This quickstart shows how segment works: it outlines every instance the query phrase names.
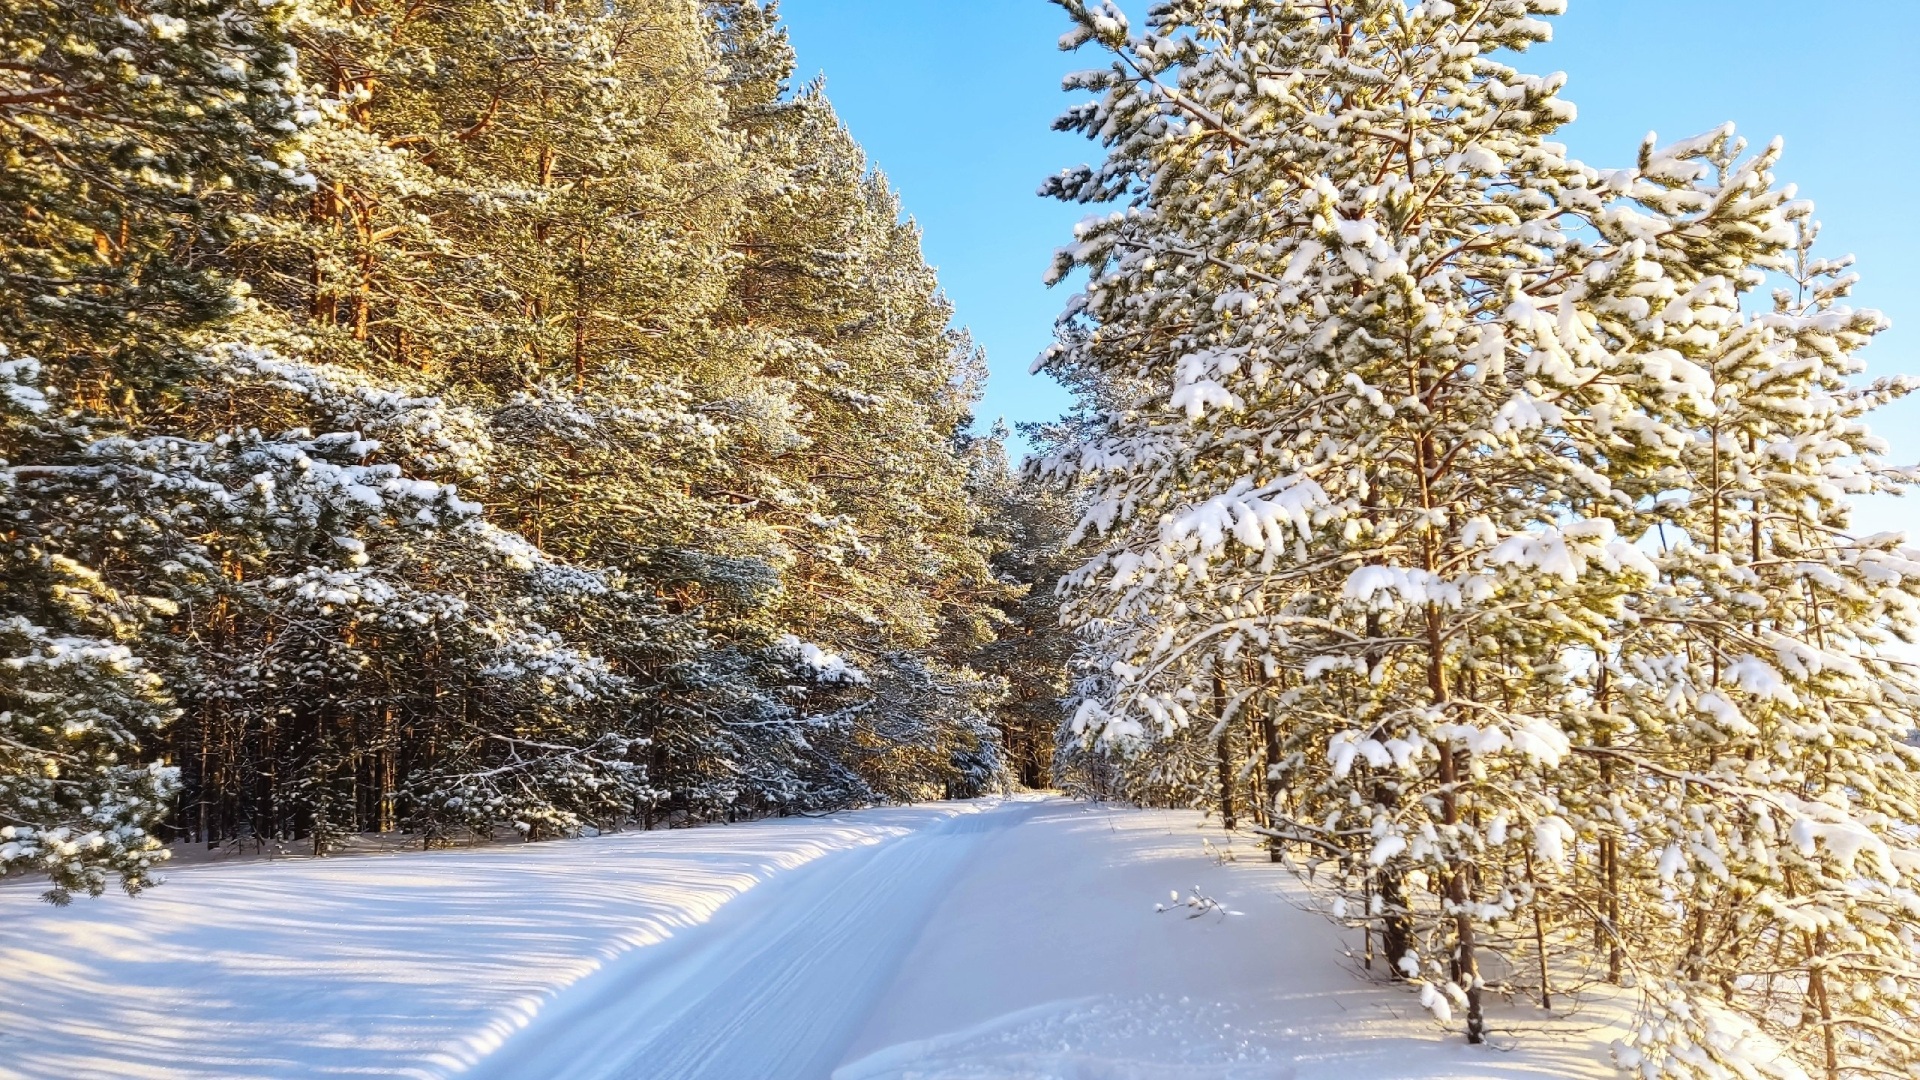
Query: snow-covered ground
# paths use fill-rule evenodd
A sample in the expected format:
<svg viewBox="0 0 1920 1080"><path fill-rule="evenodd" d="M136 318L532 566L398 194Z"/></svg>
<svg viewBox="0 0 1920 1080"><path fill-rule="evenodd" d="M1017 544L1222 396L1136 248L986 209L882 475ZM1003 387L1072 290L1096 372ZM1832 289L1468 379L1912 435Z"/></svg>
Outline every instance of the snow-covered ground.
<svg viewBox="0 0 1920 1080"><path fill-rule="evenodd" d="M45 1079L353 1076L765 1080L1043 1080L1405 1080L1608 1077L1609 1011L1595 1007L1553 1018L1525 1008L1495 1014L1495 1046L1469 1049L1427 1017L1410 993L1357 978L1330 926L1298 908L1302 896L1284 871L1257 860L1220 862L1202 844L1224 840L1194 814L1126 811L1056 799L924 806L476 851L190 866L139 899L113 896L55 911L26 882L0 887L0 1077ZM1227 909L1194 918L1155 906L1196 890Z"/></svg>

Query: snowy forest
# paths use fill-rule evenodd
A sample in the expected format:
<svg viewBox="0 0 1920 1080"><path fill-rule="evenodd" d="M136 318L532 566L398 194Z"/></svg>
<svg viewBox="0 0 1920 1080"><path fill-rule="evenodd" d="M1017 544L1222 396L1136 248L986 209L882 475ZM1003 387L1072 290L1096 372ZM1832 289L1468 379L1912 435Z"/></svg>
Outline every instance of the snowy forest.
<svg viewBox="0 0 1920 1080"><path fill-rule="evenodd" d="M1758 1076L1744 1024L1758 1025L1824 1076L1909 1076L1920 1068L1920 696L1902 647L1920 633L1920 555L1902 535L1855 535L1850 501L1910 486L1917 472L1885 462L1866 416L1912 388L1905 378L1865 380L1859 354L1887 320L1848 305L1852 261L1819 253L1813 206L1774 176L1782 145L1750 146L1730 128L1625 154L1627 166L1600 170L1569 158L1551 136L1575 116L1562 82L1515 69L1564 0L1159 3L1141 34L1113 4L1060 0L1076 23L1063 45L1101 49L1107 64L1068 81L1098 96L1060 121L1104 145L1107 161L1051 180L1053 196L1123 208L1085 222L1054 273L1088 275L1042 365L1080 390L1084 405L1036 466L1081 490L1087 509L1073 538L1093 550L1064 580L1064 620L1081 634L1065 746L1089 746L1062 781L1138 799L1211 792L1224 819L1240 805L1276 853L1322 867L1328 912L1367 931L1372 956L1422 988L1422 1004L1481 1040L1489 984L1525 981L1545 996L1562 952L1597 956L1603 979L1641 991L1647 1011L1616 1057L1642 1076Z"/></svg>
<svg viewBox="0 0 1920 1080"><path fill-rule="evenodd" d="M6 565L0 705L0 867L37 867L62 891L140 882L159 838L207 843L309 839L316 852L348 833L402 830L434 839L506 827L534 839L608 828L974 794L1010 775L1042 784L1052 728L1003 730L1011 657L1000 636L1021 619L1029 525L999 437L969 434L982 365L920 254L916 231L816 87L790 87L794 59L772 12L750 1L632 0L593 10L472 3L397 6L168 0L128 8L99 0L35 0L8 8L1 51L0 369ZM1059 692L1020 678L1028 699Z"/></svg>
<svg viewBox="0 0 1920 1080"><path fill-rule="evenodd" d="M1914 389L1860 357L1889 320L1852 302L1852 260L1821 248L1814 205L1778 174L1784 149L1725 129L1626 148L1607 168L1576 161L1555 137L1576 115L1560 77L1523 70L1564 0L1158 0L1137 25L1111 0L1058 0L1078 61L1060 130L1085 136L1098 161L1045 179L1040 195L1090 209L1050 272L1070 298L1035 368L1074 392L1072 413L1023 430L1024 464L974 414L986 373L895 194L797 63L773 5L756 0L612 0L596 5L288 0L14 0L0 26L0 872L44 876L51 899L144 887L172 844L333 846L358 833L406 834L428 848L495 834L534 840L1050 788L1098 802L1197 809L1295 874L1367 968L1475 1045L1493 1004L1613 986L1639 1002L1612 1060L1643 1078L1920 1078L1920 547L1854 527L1853 505L1920 481L1870 430L1871 413Z"/></svg>

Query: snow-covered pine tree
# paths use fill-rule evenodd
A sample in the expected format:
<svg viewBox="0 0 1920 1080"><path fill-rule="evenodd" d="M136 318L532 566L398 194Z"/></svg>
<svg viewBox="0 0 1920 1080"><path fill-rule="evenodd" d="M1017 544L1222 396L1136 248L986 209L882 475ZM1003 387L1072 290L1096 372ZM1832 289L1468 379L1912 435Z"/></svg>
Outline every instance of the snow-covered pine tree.
<svg viewBox="0 0 1920 1080"><path fill-rule="evenodd" d="M1504 376L1506 314L1534 289L1555 290L1551 265L1569 256L1546 193L1587 180L1542 139L1569 112L1553 98L1554 85L1490 62L1485 54L1534 41L1539 5L1496 4L1472 11L1389 2L1340 5L1160 5L1148 33L1132 40L1118 9L1065 4L1079 25L1067 44L1099 39L1117 54L1113 67L1071 81L1106 95L1061 122L1106 140L1105 167L1055 179L1048 190L1067 199L1132 198L1132 210L1087 223L1056 271L1088 267L1091 282L1067 316L1094 324L1047 363L1117 369L1145 389L1096 440L1047 462L1050 469L1104 474L1086 525L1120 540L1070 579L1069 617L1137 627L1115 656L1112 698L1082 701L1082 717L1110 735L1170 734L1203 720L1222 750L1235 707L1290 669L1309 684L1287 701L1292 724L1315 716L1331 755L1312 810L1281 829L1350 865L1372 864L1390 901L1410 876L1431 883L1444 943L1423 967L1403 929L1408 910L1385 910L1390 964L1435 983L1468 1007L1468 1037L1482 1038L1473 935L1486 916L1476 871L1479 759L1513 756L1514 724L1481 709L1467 656L1512 605L1474 558L1477 546L1553 522L1565 469L1557 447L1502 435L1501 413L1520 386ZM1257 676L1236 692L1226 687L1249 655Z"/></svg>
<svg viewBox="0 0 1920 1080"><path fill-rule="evenodd" d="M431 832L517 820L544 836L643 815L661 793L635 782L648 771L638 732L657 733L652 758L667 750L655 700L683 700L686 669L714 649L692 616L655 592L680 586L679 572L649 573L657 549L683 539L711 515L698 479L713 468L728 435L681 384L685 327L698 324L725 280L720 248L731 216L733 155L712 81L706 26L695 5L664 0L601 8L457 6L410 14L304 5L294 27L321 118L301 139L321 189L310 199L282 202L235 258L267 304L314 337L309 352L362 394L426 402L420 384L448 385L447 432L462 454L421 455L391 443L379 455L417 477L461 482L495 522L533 541L526 554L541 568L556 554L614 571L558 576L600 582L589 593L544 588L545 572L512 583L481 571L486 593L453 596L428 625L435 645L410 651L404 625L372 636L349 628L341 645L364 666L343 760L361 764L338 781L360 791L385 788L376 813L362 797L354 827L413 825ZM485 660L494 646L461 632L476 620L508 634L523 615L559 654L620 675L613 697L458 709L456 727L405 672L424 659L428 689L463 680L465 669L538 675L544 664ZM285 396L210 395L208 422L341 424L359 410L316 395L303 415ZM568 808L590 787L592 812ZM495 607L491 592L532 607ZM209 787L230 790L232 778L210 774ZM491 701L483 684L462 696Z"/></svg>
<svg viewBox="0 0 1920 1080"><path fill-rule="evenodd" d="M1061 121L1106 142L1107 163L1054 179L1052 195L1128 205L1085 224L1057 268L1090 273L1045 364L1100 390L1102 429L1041 465L1094 490L1082 530L1100 550L1067 584L1066 615L1094 648L1073 727L1114 744L1214 742L1250 703L1279 709L1263 758L1278 782L1272 832L1355 883L1339 907L1382 933L1388 958L1441 1016L1464 1004L1470 1040L1483 1036L1475 940L1557 889L1611 936L1636 919L1667 944L1640 953L1666 976L1640 981L1657 1016L1621 1053L1652 1075L1735 1065L1741 1045L1712 1020L1729 1009L1766 1019L1738 972L1704 977L1716 916L1783 955L1820 955L1774 984L1806 995L1812 1030L1859 1037L1910 992L1912 871L1898 822L1912 820L1911 697L1875 652L1886 633L1909 633L1909 571L1895 539L1845 540L1844 494L1900 479L1876 467L1857 416L1899 387L1847 392L1848 356L1877 324L1812 293L1770 315L1739 316L1739 295L1786 268L1796 211L1770 184L1771 155L1741 165L1726 133L1643 154L1638 168L1603 173L1568 160L1548 135L1573 114L1552 80L1518 74L1496 55L1544 39L1558 1L1161 4L1137 37L1116 7L1063 1L1076 26L1062 44L1102 43L1114 63L1068 82L1102 94ZM1706 767L1738 772L1767 756L1697 732L1700 708L1746 732L1726 688L1743 676L1771 711L1798 700L1819 747L1854 747L1847 781L1808 782L1808 763L1733 785ZM1771 827L1822 871L1789 870L1759 907L1721 901L1729 816ZM1852 982L1848 1030L1818 972L1836 956L1837 912L1859 912L1843 936L1883 965L1884 983ZM1662 787L1676 840L1658 866L1624 826L1651 787ZM1687 891L1656 886L1623 913L1600 891L1627 875L1669 880L1687 870ZM1713 538L1659 559L1640 539L1662 524ZM1622 749L1684 731L1700 762ZM1866 848L1884 852L1877 883L1861 885L1845 869ZM1804 692L1778 670L1862 680ZM1861 1058L1897 1061L1901 1040L1879 1034ZM1601 873L1570 880L1563 867L1599 856ZM1773 414L1736 421L1741 394Z"/></svg>
<svg viewBox="0 0 1920 1080"><path fill-rule="evenodd" d="M283 36L286 6L211 0L142 0L127 4L90 0L25 0L8 6L0 31L0 208L0 341L47 366L47 384L92 406L125 389L114 380L152 379L155 354L173 346L173 332L229 313L234 305L234 283L193 256L243 229L236 194L276 186L299 175L281 159L282 143L297 121L291 51Z"/></svg>
<svg viewBox="0 0 1920 1080"><path fill-rule="evenodd" d="M991 562L995 575L1018 590L999 604L1008 622L994 641L981 648L977 664L1006 683L1006 696L996 712L1011 770L1024 786L1038 789L1052 786L1055 743L1074 640L1059 629L1058 581L1071 566L1072 554L1062 544L1077 518L1071 497L1014 469L1005 454L1006 428L997 425L980 447L973 489L983 508L995 549ZM1033 442L1044 443L1058 427L1028 423L1021 430Z"/></svg>
<svg viewBox="0 0 1920 1080"><path fill-rule="evenodd" d="M1855 382L1865 369L1857 354L1886 324L1877 312L1849 309L1850 261L1819 258L1811 206L1774 182L1779 144L1751 156L1729 127L1660 151L1650 140L1637 168L1619 178L1635 209L1602 225L1620 243L1643 242L1673 288L1654 334L1698 369L1699 390L1675 425L1686 432L1670 464L1633 491L1661 577L1630 600L1615 636L1575 679L1594 711L1579 773L1598 780L1599 800L1567 818L1600 849L1604 901L1624 908L1609 932L1613 966L1629 968L1660 1012L1623 1055L1646 1075L1710 1075L1701 1054L1749 1076L1761 1067L1744 1025L1755 1024L1827 1077L1878 1075L1920 1056L1906 1017L1920 998L1915 899L1920 893L1920 755L1908 742L1920 704L1913 675L1894 650L1916 634L1917 554L1900 535L1858 536L1851 524L1851 498L1905 488L1913 470L1888 468L1865 420L1874 408L1910 390L1904 379Z"/></svg>
<svg viewBox="0 0 1920 1080"><path fill-rule="evenodd" d="M157 678L129 646L146 613L139 597L127 597L87 565L35 543L19 526L25 516L19 469L6 460L18 452L20 429L40 426L49 407L35 360L11 355L0 345L0 515L8 522L5 590L0 595L0 875L21 870L44 874L50 884L47 899L64 904L75 889L97 896L113 874L130 893L147 884L149 869L165 855L152 832L177 784L176 773L144 752L152 737L174 714Z"/></svg>
<svg viewBox="0 0 1920 1080"><path fill-rule="evenodd" d="M181 335L235 310L237 287L198 257L242 228L237 196L298 178L279 146L298 121L281 7L205 0L120 4L51 0L8 6L0 25L0 218L0 505L7 568L0 603L6 655L0 678L0 872L26 867L48 875L50 899L63 903L74 889L97 894L112 874L135 891L161 855L152 830L175 786L175 771L159 764L155 733L173 713L141 632L167 609L89 559L76 538L48 528L36 485L67 468L97 435L93 429L163 404L174 366L188 354ZM84 490L72 505L99 507L99 492Z"/></svg>
<svg viewBox="0 0 1920 1080"><path fill-rule="evenodd" d="M557 621L608 607L606 578L561 565L516 537L485 524L451 486L406 476L401 461L421 471L456 470L474 453L459 437L473 422L431 398L401 396L386 387L248 345L209 348L195 365L254 410L328 415L346 429L318 435L296 428L271 437L247 428L196 438L159 431L99 438L76 434L66 456L13 472L18 544L43 546L57 537L62 559L90 567L134 601L142 650L185 714L159 743L184 774L190 802L174 826L197 840L310 836L321 850L340 832L413 825L522 823L524 832L566 832L584 821L615 821L633 806L631 736L616 720L627 713L623 681L552 629ZM485 802L468 793L452 808L407 777L471 772L475 757L488 758L488 775L509 797ZM202 402L216 408L221 393L202 384Z"/></svg>
<svg viewBox="0 0 1920 1080"><path fill-rule="evenodd" d="M966 337L950 329L952 311L895 196L839 120L819 85L788 91L792 54L762 4L715 4L730 114L757 182L733 243L739 262L703 375L715 401L727 404L744 436L728 488L749 497L714 523L728 526L735 552L779 565L786 588L770 614L775 628L817 642L869 671L871 699L845 732L844 755L881 794L905 796L969 790L977 764L1002 758L984 714L999 691L968 667L972 652L991 639L1006 589L991 572L981 510L970 488L980 447L965 434L985 368Z"/></svg>

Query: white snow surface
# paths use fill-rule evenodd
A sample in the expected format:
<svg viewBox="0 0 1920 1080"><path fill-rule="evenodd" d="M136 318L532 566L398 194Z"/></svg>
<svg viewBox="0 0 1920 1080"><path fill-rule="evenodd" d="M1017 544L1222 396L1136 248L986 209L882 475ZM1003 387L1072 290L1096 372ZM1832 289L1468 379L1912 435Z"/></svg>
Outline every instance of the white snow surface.
<svg viewBox="0 0 1920 1080"><path fill-rule="evenodd" d="M382 1076L498 1080L932 1080L1439 1080L1614 1077L1605 1048L1624 1018L1618 1005L1591 1003L1551 1015L1523 1006L1496 1007L1494 1046L1474 1048L1424 1014L1413 991L1371 982L1355 971L1339 932L1306 909L1299 885L1243 840L1233 862L1217 857L1227 839L1193 813L1133 811L1056 799L1027 798L932 805L471 851L204 865L177 869L154 891L49 908L27 881L0 886L0 1077L44 1079ZM1221 905L1159 910L1177 890Z"/></svg>

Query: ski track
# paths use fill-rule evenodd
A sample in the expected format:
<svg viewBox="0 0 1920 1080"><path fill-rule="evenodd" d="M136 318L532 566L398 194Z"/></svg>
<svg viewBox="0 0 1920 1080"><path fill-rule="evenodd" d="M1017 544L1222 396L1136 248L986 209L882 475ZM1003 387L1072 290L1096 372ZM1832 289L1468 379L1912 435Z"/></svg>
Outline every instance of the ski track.
<svg viewBox="0 0 1920 1080"><path fill-rule="evenodd" d="M1037 803L1013 803L975 814L947 818L873 847L838 853L799 870L782 888L736 902L705 927L710 944L663 963L637 964L575 989L578 1006L559 1008L538 1020L472 1073L476 1080L508 1080L561 1075L588 1080L738 1080L756 1077L825 1077L831 1072L953 879L981 845L1030 817ZM569 1064L556 1073L555 1047L565 1047Z"/></svg>

